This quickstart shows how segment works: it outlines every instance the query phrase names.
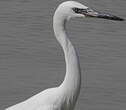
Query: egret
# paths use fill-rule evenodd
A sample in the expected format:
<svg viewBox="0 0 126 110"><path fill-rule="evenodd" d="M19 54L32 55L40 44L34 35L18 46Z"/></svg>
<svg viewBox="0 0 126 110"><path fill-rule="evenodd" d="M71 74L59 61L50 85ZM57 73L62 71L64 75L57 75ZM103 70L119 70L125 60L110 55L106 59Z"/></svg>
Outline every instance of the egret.
<svg viewBox="0 0 126 110"><path fill-rule="evenodd" d="M12 106L4 110L73 110L75 106L80 90L81 86L81 72L80 68L79 59L76 51L74 47L71 42L67 36L67 33L65 28L66 26L66 22L70 20L70 18L79 17L83 18L88 17L97 18L101 18L105 19L122 21L125 20L121 18L113 15L108 14L95 11L82 4L75 1L65 1L59 5L54 14L53 21L53 25L55 36L57 40L61 46L63 50L65 58L66 66L66 74L64 79L61 85L57 87L47 89L28 99L27 100Z"/></svg>

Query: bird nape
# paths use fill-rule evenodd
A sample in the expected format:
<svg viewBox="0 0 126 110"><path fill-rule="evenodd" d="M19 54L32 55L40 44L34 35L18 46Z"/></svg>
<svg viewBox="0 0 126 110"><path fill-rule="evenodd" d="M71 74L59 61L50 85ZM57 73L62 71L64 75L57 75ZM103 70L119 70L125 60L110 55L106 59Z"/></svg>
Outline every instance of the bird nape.
<svg viewBox="0 0 126 110"><path fill-rule="evenodd" d="M123 21L124 19L121 18L113 15L101 13L93 10L82 4L74 1L67 1L62 3L61 3L56 10L53 17L53 27L55 35L55 36L57 40L61 46L63 50L65 58L66 66L66 74L64 79L60 86L52 88L47 89L28 99L27 100L20 103L12 106L6 109L7 110L73 110L75 106L80 90L81 84L81 72L79 60L77 53L74 48L74 47L71 42L67 36L67 33L65 28L66 22L67 21L71 19L69 18L77 17L86 18L84 17L101 18L111 20Z"/></svg>

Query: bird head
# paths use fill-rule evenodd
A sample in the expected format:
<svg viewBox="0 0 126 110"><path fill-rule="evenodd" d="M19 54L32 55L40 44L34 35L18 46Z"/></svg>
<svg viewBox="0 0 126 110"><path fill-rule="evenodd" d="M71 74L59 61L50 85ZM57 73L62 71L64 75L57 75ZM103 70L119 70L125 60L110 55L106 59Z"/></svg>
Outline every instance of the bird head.
<svg viewBox="0 0 126 110"><path fill-rule="evenodd" d="M89 8L89 7L86 6L78 2L72 1L67 1L62 3L61 3L58 8L57 7L56 14L57 12L59 16L60 14L62 18L69 20L70 18L79 17L86 17L101 18L111 20L123 21L125 19L116 16L114 15L113 15L106 13L99 12Z"/></svg>

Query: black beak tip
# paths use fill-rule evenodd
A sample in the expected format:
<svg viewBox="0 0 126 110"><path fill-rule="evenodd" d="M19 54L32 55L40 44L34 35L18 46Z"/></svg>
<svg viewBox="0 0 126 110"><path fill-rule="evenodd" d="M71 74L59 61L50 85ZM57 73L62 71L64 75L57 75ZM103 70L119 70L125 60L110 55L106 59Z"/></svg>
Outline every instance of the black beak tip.
<svg viewBox="0 0 126 110"><path fill-rule="evenodd" d="M120 21L124 21L125 19L122 18L117 16L107 14L103 14L102 16L102 14L97 17L102 18L110 20Z"/></svg>
<svg viewBox="0 0 126 110"><path fill-rule="evenodd" d="M111 20L118 21L122 21L126 20L122 18L114 15L100 12L98 12L96 16L97 18L101 18Z"/></svg>
<svg viewBox="0 0 126 110"><path fill-rule="evenodd" d="M113 20L122 21L126 20L125 19L115 16L111 19Z"/></svg>
<svg viewBox="0 0 126 110"><path fill-rule="evenodd" d="M125 21L125 19L121 18L120 21Z"/></svg>

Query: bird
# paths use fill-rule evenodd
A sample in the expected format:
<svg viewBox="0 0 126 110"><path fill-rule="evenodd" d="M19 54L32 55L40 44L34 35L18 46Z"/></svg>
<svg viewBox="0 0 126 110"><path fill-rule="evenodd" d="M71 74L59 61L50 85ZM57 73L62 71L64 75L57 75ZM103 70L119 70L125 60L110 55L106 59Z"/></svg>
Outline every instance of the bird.
<svg viewBox="0 0 126 110"><path fill-rule="evenodd" d="M53 19L53 27L55 36L57 40L61 46L63 50L65 58L66 66L66 73L63 82L57 87L47 89L33 96L22 102L7 108L4 110L72 110L74 109L80 92L81 86L81 70L80 66L79 59L77 52L75 48L72 44L69 38L70 37L67 37L68 34L66 30L66 23L72 18L90 18L88 17L97 18L101 18L111 20L122 21L125 19L106 13L104 13L96 11L78 2L74 1L64 1L66 2L62 2L57 8L54 14Z"/></svg>

